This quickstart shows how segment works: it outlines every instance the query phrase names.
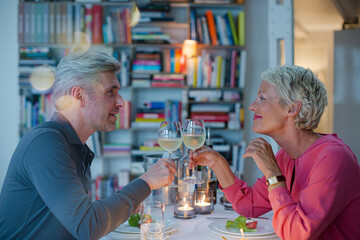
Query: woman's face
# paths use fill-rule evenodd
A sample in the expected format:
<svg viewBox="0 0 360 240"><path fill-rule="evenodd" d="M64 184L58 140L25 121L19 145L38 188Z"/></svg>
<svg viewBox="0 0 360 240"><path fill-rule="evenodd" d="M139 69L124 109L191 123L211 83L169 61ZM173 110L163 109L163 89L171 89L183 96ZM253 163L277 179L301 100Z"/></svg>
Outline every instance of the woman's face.
<svg viewBox="0 0 360 240"><path fill-rule="evenodd" d="M266 81L262 81L258 91L257 98L249 107L250 110L254 112L253 124L252 128L254 132L272 136L284 133L286 133L285 124L288 117L287 116L289 109L286 105L282 104L281 103L279 95L278 95L275 87Z"/></svg>

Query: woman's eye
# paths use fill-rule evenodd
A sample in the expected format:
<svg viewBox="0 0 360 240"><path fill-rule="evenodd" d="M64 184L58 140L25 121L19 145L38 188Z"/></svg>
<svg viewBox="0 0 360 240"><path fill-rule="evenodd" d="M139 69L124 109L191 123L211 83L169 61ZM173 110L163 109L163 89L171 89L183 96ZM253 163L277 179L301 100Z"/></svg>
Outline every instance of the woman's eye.
<svg viewBox="0 0 360 240"><path fill-rule="evenodd" d="M264 98L260 96L259 99L261 101L266 100Z"/></svg>
<svg viewBox="0 0 360 240"><path fill-rule="evenodd" d="M108 94L110 96L114 95L113 94L113 91L109 91Z"/></svg>

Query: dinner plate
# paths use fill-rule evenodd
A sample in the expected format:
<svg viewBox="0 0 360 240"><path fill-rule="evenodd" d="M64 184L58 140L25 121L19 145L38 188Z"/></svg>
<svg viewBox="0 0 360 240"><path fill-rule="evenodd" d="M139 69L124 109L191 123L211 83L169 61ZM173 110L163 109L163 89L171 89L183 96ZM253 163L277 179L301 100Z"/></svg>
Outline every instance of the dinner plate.
<svg viewBox="0 0 360 240"><path fill-rule="evenodd" d="M131 226L127 223L129 222L126 222L122 224L117 228L114 231L119 233L132 235L136 235L140 234L140 228ZM173 220L166 220L165 223L165 233L171 232L175 229L177 225L176 224Z"/></svg>
<svg viewBox="0 0 360 240"><path fill-rule="evenodd" d="M244 238L248 240L252 240L267 239L279 239L279 237L275 234L270 234L268 235L249 236L245 236L244 234ZM242 239L242 237L237 235L222 233L215 231L214 232L211 228L210 231L220 236L225 237L237 239Z"/></svg>
<svg viewBox="0 0 360 240"><path fill-rule="evenodd" d="M273 229L272 222L271 220L265 219L260 219L254 218L254 220L258 221L257 228L257 232L244 232L244 237L259 236L271 235L275 234ZM226 228L226 224L227 220L217 220L219 221L212 222L207 226L214 232L216 232L224 234L229 234L233 236L239 237L243 237L242 236L241 232L237 229L233 228L228 229Z"/></svg>

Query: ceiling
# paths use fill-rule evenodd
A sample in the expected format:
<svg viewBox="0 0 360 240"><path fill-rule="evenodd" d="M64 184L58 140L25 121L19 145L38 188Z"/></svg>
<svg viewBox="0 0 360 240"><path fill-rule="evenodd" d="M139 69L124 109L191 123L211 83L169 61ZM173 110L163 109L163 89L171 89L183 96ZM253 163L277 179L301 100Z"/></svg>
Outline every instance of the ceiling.
<svg viewBox="0 0 360 240"><path fill-rule="evenodd" d="M295 38L299 38L304 37L313 32L330 31L342 30L342 25L344 21L342 17L336 8L332 0L293 0L294 10L294 24Z"/></svg>

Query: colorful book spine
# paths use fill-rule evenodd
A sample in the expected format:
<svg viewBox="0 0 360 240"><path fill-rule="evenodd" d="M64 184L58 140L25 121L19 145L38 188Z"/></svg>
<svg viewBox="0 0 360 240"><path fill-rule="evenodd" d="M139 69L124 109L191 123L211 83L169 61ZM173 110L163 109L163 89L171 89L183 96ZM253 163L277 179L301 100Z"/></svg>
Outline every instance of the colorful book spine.
<svg viewBox="0 0 360 240"><path fill-rule="evenodd" d="M233 41L235 45L239 45L238 36L235 26L233 17L231 12L227 12L227 16L231 31L231 36L232 34Z"/></svg>
<svg viewBox="0 0 360 240"><path fill-rule="evenodd" d="M93 20L92 9L92 5L86 4L85 7L85 23L85 33L90 41L92 40L92 34L93 36L92 29Z"/></svg>
<svg viewBox="0 0 360 240"><path fill-rule="evenodd" d="M209 30L209 34L211 41L211 45L218 45L218 40L216 28L213 12L209 10L205 12L205 15L206 17Z"/></svg>
<svg viewBox="0 0 360 240"><path fill-rule="evenodd" d="M93 16L92 33L93 31L92 38L92 43L96 44L100 44L103 43L103 37L102 28L103 22L102 24L103 14L103 7L100 5L94 5L93 8Z"/></svg>
<svg viewBox="0 0 360 240"><path fill-rule="evenodd" d="M239 45L241 46L245 46L245 13L244 11L240 11L238 15L238 27L239 41Z"/></svg>

